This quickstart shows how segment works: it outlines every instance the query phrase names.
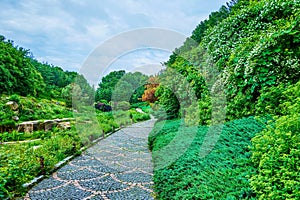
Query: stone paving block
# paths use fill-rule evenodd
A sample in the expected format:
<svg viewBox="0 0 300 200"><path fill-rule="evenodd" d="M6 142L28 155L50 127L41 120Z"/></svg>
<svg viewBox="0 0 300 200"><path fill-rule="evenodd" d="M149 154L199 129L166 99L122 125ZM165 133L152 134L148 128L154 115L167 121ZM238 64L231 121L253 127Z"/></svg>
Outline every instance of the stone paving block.
<svg viewBox="0 0 300 200"><path fill-rule="evenodd" d="M105 192L119 190L123 190L129 187L129 185L128 184L124 184L116 181L112 178L110 176L106 176L106 177L100 179L88 181L80 182L79 180L79 183L82 187L87 188L94 191L98 191Z"/></svg>
<svg viewBox="0 0 300 200"><path fill-rule="evenodd" d="M153 199L152 178L152 173L153 169L151 161L151 154L147 147L148 139L148 135L154 124L155 120L149 120L149 121L138 123L118 131L103 140L101 140L92 147L88 149L81 155L77 157L57 171L49 178L44 180L30 190L26 199L93 199L97 200L108 199L132 200L137 199L145 200L149 199Z"/></svg>
<svg viewBox="0 0 300 200"><path fill-rule="evenodd" d="M29 195L30 199L35 200L47 199L52 200L57 200L76 199L83 199L93 194L91 192L82 190L77 187L76 187L73 185L66 185L68 186L58 188L56 189L46 191L37 193L29 193Z"/></svg>

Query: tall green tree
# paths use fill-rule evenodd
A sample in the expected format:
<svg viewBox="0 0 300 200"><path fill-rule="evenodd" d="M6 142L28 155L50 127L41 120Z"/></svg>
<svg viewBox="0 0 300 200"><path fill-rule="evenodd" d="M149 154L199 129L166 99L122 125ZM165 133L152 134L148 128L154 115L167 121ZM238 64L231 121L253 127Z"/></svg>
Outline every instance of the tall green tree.
<svg viewBox="0 0 300 200"><path fill-rule="evenodd" d="M143 100L141 99L145 89L144 85L146 84L148 77L140 72L136 72L132 73L130 72L128 73L127 73L123 76L115 87L115 89L113 93L114 98L115 97L114 101L115 100L119 99L119 101L128 101L131 103L135 103L140 102Z"/></svg>
<svg viewBox="0 0 300 200"><path fill-rule="evenodd" d="M111 101L112 93L114 89L115 86L121 78L122 77L125 75L125 71L123 70L119 70L121 71L114 71L109 73L108 75L104 76L98 86L98 89L96 90L95 101L103 101L109 102Z"/></svg>
<svg viewBox="0 0 300 200"><path fill-rule="evenodd" d="M95 101L104 101L109 102L113 99L115 101L126 101L132 103L136 103L141 101L142 96L144 92L144 86L148 78L147 76L139 72L130 73L126 73L123 69L119 71L114 71L103 77L96 92Z"/></svg>
<svg viewBox="0 0 300 200"><path fill-rule="evenodd" d="M45 84L45 89L43 95L44 97L48 98L53 98L57 99L61 98L61 93L63 88L72 83L75 81L75 77L79 74L77 72L73 72L65 71L59 67L51 65L47 63L41 63L36 60L31 61L36 70L41 74L44 80Z"/></svg>
<svg viewBox="0 0 300 200"><path fill-rule="evenodd" d="M5 36L0 36L0 94L11 94L16 93L24 96L28 95L37 96L42 92L45 86L41 75L34 67L31 62L31 56L29 51L22 48L23 47L14 46L13 41L9 40L5 40Z"/></svg>

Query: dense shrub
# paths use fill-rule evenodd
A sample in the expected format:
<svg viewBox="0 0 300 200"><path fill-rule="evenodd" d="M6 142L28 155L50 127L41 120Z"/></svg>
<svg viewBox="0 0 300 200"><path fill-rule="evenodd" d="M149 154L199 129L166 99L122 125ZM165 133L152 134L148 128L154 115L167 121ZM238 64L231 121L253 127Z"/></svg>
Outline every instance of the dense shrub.
<svg viewBox="0 0 300 200"><path fill-rule="evenodd" d="M112 111L112 110L111 106L103 103L98 102L98 103L95 104L95 108L101 111L106 112Z"/></svg>
<svg viewBox="0 0 300 200"><path fill-rule="evenodd" d="M133 122L136 122L148 120L150 119L150 115L145 113L134 112L132 113L131 114Z"/></svg>
<svg viewBox="0 0 300 200"><path fill-rule="evenodd" d="M118 111L113 112L114 121L119 125L117 126L124 126L128 125L132 123L131 114L127 111L120 110Z"/></svg>
<svg viewBox="0 0 300 200"><path fill-rule="evenodd" d="M130 103L125 101L122 101L115 104L117 105L112 108L115 110L121 110L125 111L130 109Z"/></svg>
<svg viewBox="0 0 300 200"><path fill-rule="evenodd" d="M281 95L277 97L277 100L270 99L267 101L268 105L266 109L274 108L275 111L271 114L281 114L274 120L269 122L269 124L265 130L255 136L252 140L252 150L253 154L252 158L257 172L251 177L251 183L252 187L257 193L260 199L300 199L300 133L300 116L299 112L300 108L300 81L297 84L290 86L286 89L281 88L274 88L269 92L276 95L279 91ZM277 104L278 100L281 104Z"/></svg>
<svg viewBox="0 0 300 200"><path fill-rule="evenodd" d="M252 140L253 145L252 149L253 153L252 159L258 172L251 177L251 185L252 187L258 195L259 199L300 199L300 134L300 113L295 113L295 114L278 118L275 123L270 123L264 131L255 136Z"/></svg>
<svg viewBox="0 0 300 200"><path fill-rule="evenodd" d="M227 115L229 119L234 119L255 114L256 110L255 105L261 92L268 91L270 87L275 87L281 84L295 84L299 79L299 59L300 52L298 47L300 43L299 34L300 36L299 27L300 22L299 13L299 1L279 0L272 1L267 0L261 1L252 1L250 5L231 16L226 19L207 35L203 45L208 45L208 51L219 69L223 69L222 73L222 77L224 81L227 98ZM219 41L227 41L222 43Z"/></svg>
<svg viewBox="0 0 300 200"><path fill-rule="evenodd" d="M15 116L15 113L6 105L5 104L5 103L0 102L0 125L9 126L15 126L15 121L13 120L13 116Z"/></svg>

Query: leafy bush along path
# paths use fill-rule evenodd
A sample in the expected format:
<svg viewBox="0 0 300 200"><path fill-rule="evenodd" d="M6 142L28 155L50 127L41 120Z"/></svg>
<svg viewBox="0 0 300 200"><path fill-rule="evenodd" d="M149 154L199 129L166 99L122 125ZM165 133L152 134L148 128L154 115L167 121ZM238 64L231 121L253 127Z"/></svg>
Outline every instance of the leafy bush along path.
<svg viewBox="0 0 300 200"><path fill-rule="evenodd" d="M152 191L152 171L151 156L147 146L147 138L149 133L154 125L155 120L148 120L148 121L135 124L125 128L102 140L56 172L49 178L44 180L30 190L24 199L154 199L151 195Z"/></svg>

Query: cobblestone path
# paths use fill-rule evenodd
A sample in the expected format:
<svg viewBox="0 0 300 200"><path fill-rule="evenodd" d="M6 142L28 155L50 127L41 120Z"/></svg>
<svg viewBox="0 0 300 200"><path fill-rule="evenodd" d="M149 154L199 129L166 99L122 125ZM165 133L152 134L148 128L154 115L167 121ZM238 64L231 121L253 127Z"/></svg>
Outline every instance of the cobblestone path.
<svg viewBox="0 0 300 200"><path fill-rule="evenodd" d="M87 150L80 156L74 159L56 172L49 178L42 181L30 190L24 199L95 199L99 200L114 199L126 200L137 199L153 199L152 194L152 172L151 155L147 147L147 137L154 124L155 120L150 120L145 122L135 124L118 131L105 139L100 141L95 145Z"/></svg>

